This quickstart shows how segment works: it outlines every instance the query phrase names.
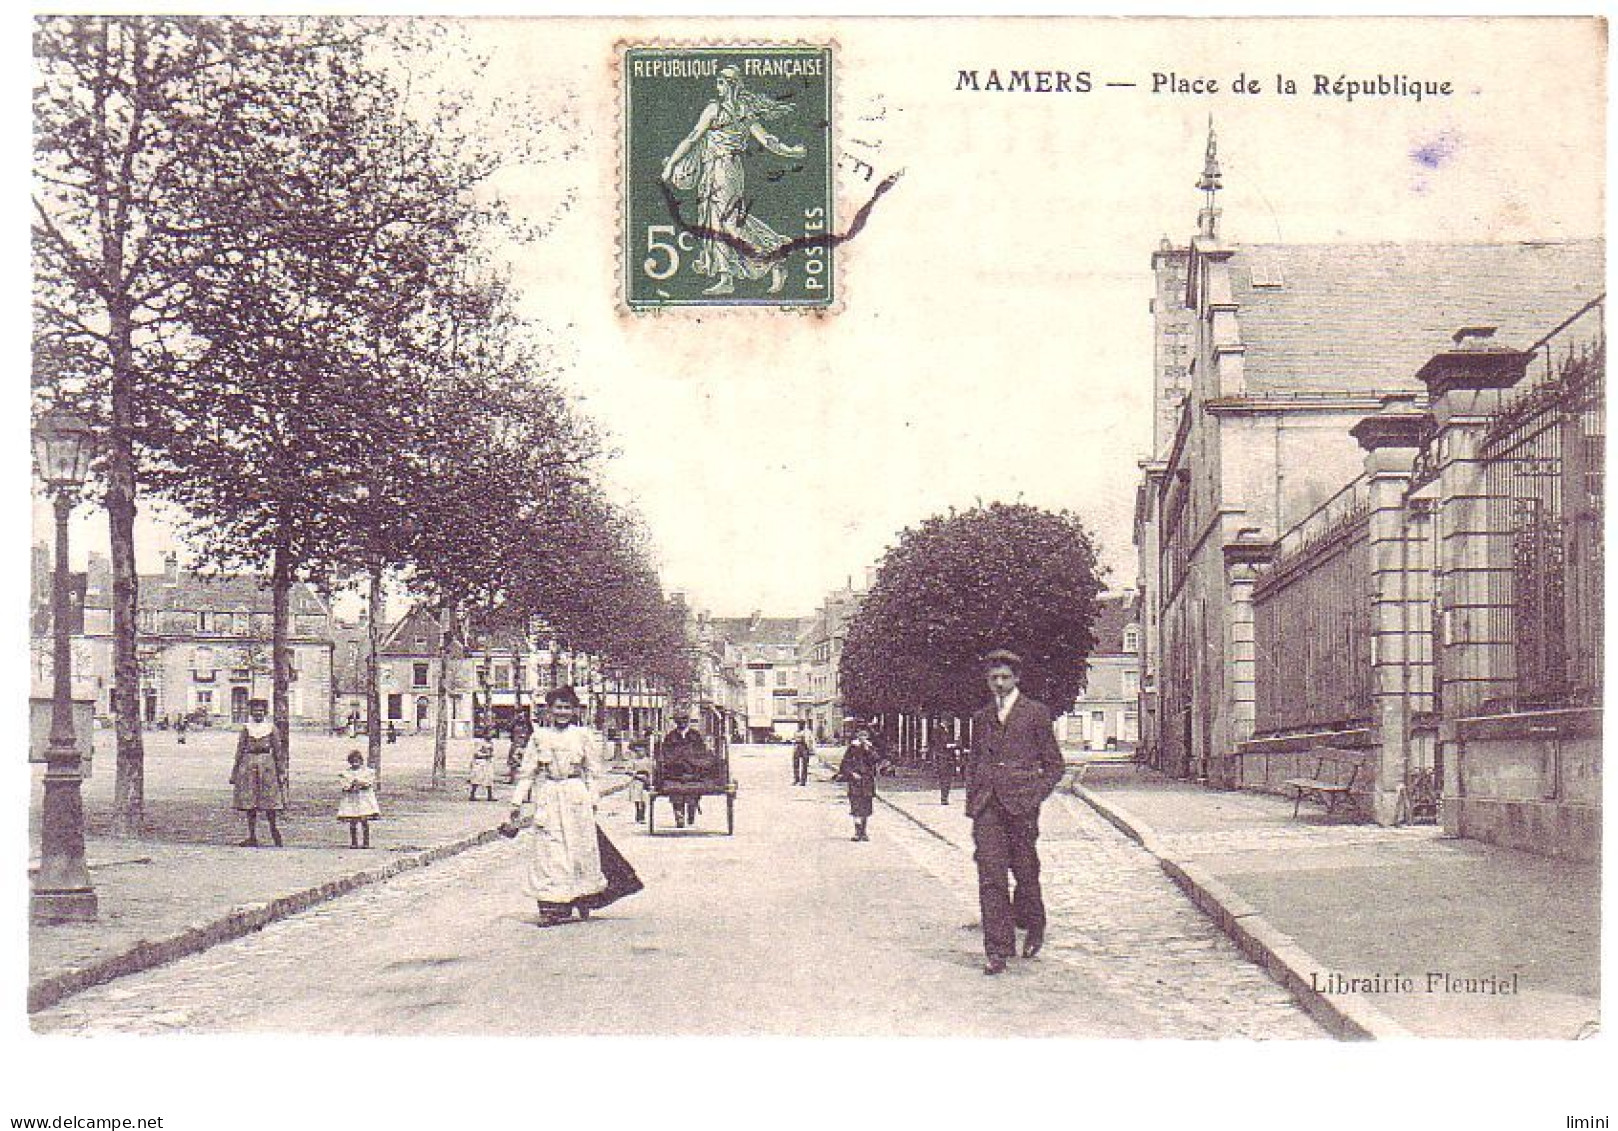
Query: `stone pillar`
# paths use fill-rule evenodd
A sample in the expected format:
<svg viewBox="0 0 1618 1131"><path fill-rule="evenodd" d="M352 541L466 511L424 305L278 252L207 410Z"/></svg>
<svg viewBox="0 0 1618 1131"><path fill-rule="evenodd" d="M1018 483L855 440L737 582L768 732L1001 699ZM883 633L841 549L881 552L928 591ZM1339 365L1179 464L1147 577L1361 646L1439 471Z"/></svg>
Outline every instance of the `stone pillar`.
<svg viewBox="0 0 1618 1131"><path fill-rule="evenodd" d="M1479 453L1491 417L1500 407L1504 393L1521 379L1533 353L1479 345L1477 332L1464 330L1454 335L1459 348L1434 355L1416 375L1428 386L1440 465L1436 531L1440 619L1435 648L1441 709L1440 754L1443 764L1441 819L1446 831L1458 835L1462 781L1454 720L1478 713L1488 699L1509 695L1514 681L1514 660L1509 622L1510 562L1507 534L1491 530L1485 468Z"/></svg>
<svg viewBox="0 0 1618 1131"><path fill-rule="evenodd" d="M1408 575L1406 505L1405 498L1427 417L1414 409L1414 396L1385 396L1380 411L1359 421L1350 431L1365 450L1368 503L1367 536L1370 563L1373 713L1372 815L1380 826L1398 822L1401 796L1408 770L1411 714L1409 669L1412 616L1420 616L1419 589Z"/></svg>
<svg viewBox="0 0 1618 1131"><path fill-rule="evenodd" d="M1256 667L1254 605L1253 596L1259 566L1271 560L1274 544L1261 538L1256 530L1239 531L1236 539L1223 547L1228 603L1225 687L1226 720L1221 751L1224 763L1217 784L1238 787L1243 784L1237 748L1253 736L1256 719Z"/></svg>

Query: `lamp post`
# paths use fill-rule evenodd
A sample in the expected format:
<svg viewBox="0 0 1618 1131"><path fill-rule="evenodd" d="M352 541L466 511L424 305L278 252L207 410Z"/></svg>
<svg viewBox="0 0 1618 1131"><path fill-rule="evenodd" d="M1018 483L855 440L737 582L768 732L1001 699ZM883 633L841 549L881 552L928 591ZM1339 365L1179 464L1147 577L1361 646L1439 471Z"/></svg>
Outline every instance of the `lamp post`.
<svg viewBox="0 0 1618 1131"><path fill-rule="evenodd" d="M72 714L71 646L69 628L68 520L75 503L77 491L87 477L92 451L92 429L82 417L60 410L50 410L40 418L33 435L38 472L53 496L55 515L55 555L52 600L53 650L53 688L52 717L43 787L40 866L31 893L31 919L37 923L82 922L97 918L97 901L86 865L81 789L83 777Z"/></svg>

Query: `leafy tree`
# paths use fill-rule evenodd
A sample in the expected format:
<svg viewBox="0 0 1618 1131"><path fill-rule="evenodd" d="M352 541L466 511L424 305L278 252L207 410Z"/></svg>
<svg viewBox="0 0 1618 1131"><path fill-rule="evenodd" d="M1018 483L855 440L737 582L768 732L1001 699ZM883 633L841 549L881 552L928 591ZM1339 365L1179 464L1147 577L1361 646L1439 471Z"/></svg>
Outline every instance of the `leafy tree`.
<svg viewBox="0 0 1618 1131"><path fill-rule="evenodd" d="M351 29L327 20L204 19L172 17L47 16L35 23L33 247L35 381L43 397L71 400L100 425L103 440L99 470L110 530L117 760L115 804L121 831L137 832L143 819L144 765L140 728L137 629L138 587L133 532L145 464L165 454L174 393L184 389L198 273L223 265L260 238L245 217L223 224L199 219L212 191L211 172L220 157L251 151L260 136L293 133L302 92L319 89L357 63Z"/></svg>
<svg viewBox="0 0 1618 1131"><path fill-rule="evenodd" d="M903 532L881 562L872 587L851 625L839 669L849 708L860 714L905 713L965 715L983 703L982 657L995 648L1010 648L1023 657L1022 687L1058 711L1068 709L1083 688L1101 579L1092 538L1076 516L1020 504L998 503L930 518Z"/></svg>
<svg viewBox="0 0 1618 1131"><path fill-rule="evenodd" d="M245 152L215 155L211 192L198 206L202 226L245 224L260 237L224 262L198 272L192 327L202 346L190 366L163 486L191 514L207 555L228 565L268 568L273 599L273 703L283 762L288 758L288 598L296 580L325 580L355 547L354 515L362 508L371 519L360 544L374 578L399 548L377 534L376 518L394 518L411 493L384 489L391 479L410 487L417 454L410 445L427 391L421 358L435 348L428 300L465 250L473 213L468 194L482 172L445 158L426 128L399 112L399 91L355 57L317 89L300 89L296 130L259 130Z"/></svg>

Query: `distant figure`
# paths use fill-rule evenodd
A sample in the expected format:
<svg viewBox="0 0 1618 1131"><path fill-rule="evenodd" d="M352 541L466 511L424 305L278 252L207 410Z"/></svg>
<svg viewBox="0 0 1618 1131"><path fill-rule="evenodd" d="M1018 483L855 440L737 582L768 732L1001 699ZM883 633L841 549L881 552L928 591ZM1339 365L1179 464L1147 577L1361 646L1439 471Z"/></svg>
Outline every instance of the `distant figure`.
<svg viewBox="0 0 1618 1131"><path fill-rule="evenodd" d="M234 788L233 797L234 807L247 815L247 837L240 843L240 847L260 847L257 835L258 816L262 812L267 820L273 844L279 848L283 843L277 822L277 814L286 808L286 790L277 758L277 746L275 725L268 721L268 703L262 699L254 699L248 704L249 720L240 731L230 782Z"/></svg>
<svg viewBox="0 0 1618 1131"><path fill-rule="evenodd" d="M697 727L690 711L681 709L675 712L676 727L663 738L660 750L661 789L670 796L674 807L676 827L682 828L695 821L698 810L697 793L711 772L712 757L704 737Z"/></svg>
<svg viewBox="0 0 1618 1131"><path fill-rule="evenodd" d="M793 763L794 785L807 786L811 759L814 752L814 735L807 720L800 722L793 741Z"/></svg>
<svg viewBox="0 0 1618 1131"><path fill-rule="evenodd" d="M468 780L470 788L469 801L476 801L479 788L486 791L486 800L494 801L494 745L492 739L485 737L478 740L472 756Z"/></svg>
<svg viewBox="0 0 1618 1131"><path fill-rule="evenodd" d="M844 754L839 772L847 784L847 794L855 829L852 840L858 842L868 841L867 823L872 814L876 789L876 761L869 730L861 727Z"/></svg>
<svg viewBox="0 0 1618 1131"><path fill-rule="evenodd" d="M513 784L523 761L525 752L533 736L534 727L527 708L518 705L512 719L510 733L510 744L507 756L508 784Z"/></svg>
<svg viewBox="0 0 1618 1131"><path fill-rule="evenodd" d="M177 740L178 744L183 745L187 743L187 732L189 728L189 717L181 713L176 722L175 728L177 735Z"/></svg>
<svg viewBox="0 0 1618 1131"><path fill-rule="evenodd" d="M377 797L375 771L365 765L362 753L356 749L347 755L347 769L339 773L340 796L337 818L349 826L351 849L370 848L369 822L381 815Z"/></svg>
<svg viewBox="0 0 1618 1131"><path fill-rule="evenodd" d="M358 737L360 731L361 719L360 712L356 709L351 709L347 717L346 724L346 729L348 737L352 739Z"/></svg>
<svg viewBox="0 0 1618 1131"><path fill-rule="evenodd" d="M1063 777L1064 767L1048 707L1019 693L1021 660L1015 653L998 649L985 657L985 675L993 701L973 716L973 746L966 770L967 812L972 820L986 958L984 974L1001 974L1015 949L1017 927L1026 931L1022 956L1034 958L1042 947L1047 922L1040 885L1040 862L1036 847L1040 807ZM1016 885L1014 894L1008 880L1008 870Z"/></svg>
<svg viewBox="0 0 1618 1131"><path fill-rule="evenodd" d="M959 746L941 729L935 733L933 748L936 772L940 794L940 804L945 806L949 804L950 792L959 769Z"/></svg>
<svg viewBox="0 0 1618 1131"><path fill-rule="evenodd" d="M399 731L394 721L389 720L386 730L386 739L389 744L396 744L399 736Z"/></svg>

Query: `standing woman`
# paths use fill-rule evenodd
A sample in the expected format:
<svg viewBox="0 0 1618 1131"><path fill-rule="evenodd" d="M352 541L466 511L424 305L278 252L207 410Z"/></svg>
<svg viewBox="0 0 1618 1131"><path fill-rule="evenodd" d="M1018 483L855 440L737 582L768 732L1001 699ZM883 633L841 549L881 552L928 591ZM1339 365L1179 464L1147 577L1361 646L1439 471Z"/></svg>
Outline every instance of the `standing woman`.
<svg viewBox="0 0 1618 1131"><path fill-rule="evenodd" d="M855 825L854 841L869 841L866 824L873 812L876 787L876 757L873 751L869 729L861 727L844 754L839 771L846 782L851 814Z"/></svg>
<svg viewBox="0 0 1618 1131"><path fill-rule="evenodd" d="M596 827L597 783L603 771L600 739L592 730L574 722L581 703L571 686L562 686L547 693L549 724L533 733L512 796L512 822L517 821L524 803L533 805L533 822L528 834L531 851L524 890L539 904L539 926L552 926L569 920L575 908L584 919L590 911L641 888L639 879Z"/></svg>
<svg viewBox="0 0 1618 1131"><path fill-rule="evenodd" d="M247 814L247 837L239 846L258 847L257 824L260 811L266 815L273 844L279 848L283 843L277 822L277 814L286 808L286 792L276 755L276 734L274 725L267 720L268 704L264 699L254 699L248 704L249 720L240 731L233 769L229 780L234 788L234 808Z"/></svg>

